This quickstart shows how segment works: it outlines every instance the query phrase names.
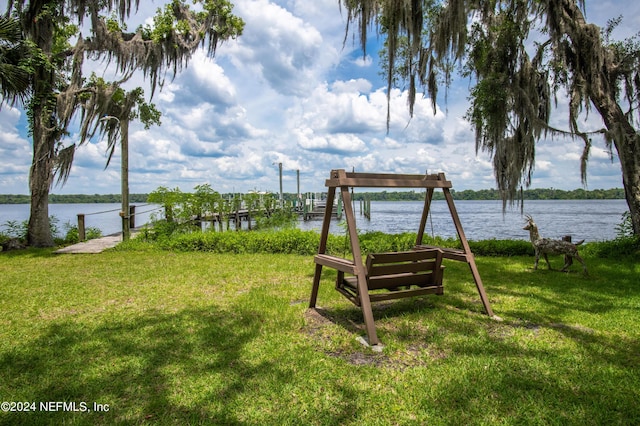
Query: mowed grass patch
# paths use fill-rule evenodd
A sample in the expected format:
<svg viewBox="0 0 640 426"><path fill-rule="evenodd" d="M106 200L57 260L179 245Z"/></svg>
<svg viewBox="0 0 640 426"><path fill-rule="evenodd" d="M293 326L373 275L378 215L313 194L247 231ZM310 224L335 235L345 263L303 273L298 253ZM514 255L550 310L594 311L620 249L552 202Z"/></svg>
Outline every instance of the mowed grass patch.
<svg viewBox="0 0 640 426"><path fill-rule="evenodd" d="M533 257L477 258L478 267L494 310L504 321L495 321L485 316L467 264L447 262L444 280L446 294L375 304L374 315L384 351L375 353L355 340L365 332L361 312L333 289L335 273L325 268L316 311L307 308L314 268L312 256L265 254L248 255L132 250L89 255L54 255L47 250L0 254L0 391L3 401L62 401L93 410L93 403L108 405L109 411L2 412L2 424L349 424L627 424L640 423L639 333L634 325L640 310L639 266L631 261L587 259L590 275L585 278L575 266L572 273L532 269Z"/></svg>

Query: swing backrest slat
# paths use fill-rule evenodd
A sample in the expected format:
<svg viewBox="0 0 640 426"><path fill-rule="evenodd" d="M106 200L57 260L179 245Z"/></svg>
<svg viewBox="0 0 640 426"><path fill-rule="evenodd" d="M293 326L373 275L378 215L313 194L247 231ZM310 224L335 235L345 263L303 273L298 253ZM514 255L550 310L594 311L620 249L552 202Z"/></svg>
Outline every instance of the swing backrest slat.
<svg viewBox="0 0 640 426"><path fill-rule="evenodd" d="M403 286L419 285L417 286L441 285L442 279L442 252L437 249L422 250L369 254L366 261L368 289L373 290Z"/></svg>

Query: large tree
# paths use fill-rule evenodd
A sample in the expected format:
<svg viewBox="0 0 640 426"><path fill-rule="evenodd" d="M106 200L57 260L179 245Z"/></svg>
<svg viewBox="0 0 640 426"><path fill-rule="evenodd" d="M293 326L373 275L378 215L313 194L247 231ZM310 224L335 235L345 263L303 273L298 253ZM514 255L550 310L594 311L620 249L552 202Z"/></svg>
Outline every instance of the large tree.
<svg viewBox="0 0 640 426"><path fill-rule="evenodd" d="M619 158L626 198L630 210L634 234L640 236L640 135L637 129L640 122L640 45L637 38L615 43L609 39L615 20L604 31L584 19L585 0L406 0L341 0L348 13L348 22L359 24L361 42L363 47L373 23L386 37L386 67L389 89L400 75L408 80L411 109L418 85L425 87L435 105L439 82L449 82L456 63L460 65L464 75L476 79L470 94L470 106L466 117L476 129L476 151L485 150L492 156L497 185L505 201L513 200L522 184L529 187L535 162L535 143L543 136L567 135L584 141L581 169L582 180L586 183L586 169L593 136L604 137L605 146ZM568 96L568 128L562 129L550 125L551 112L557 104L557 96ZM605 128L587 133L578 124L580 114L595 111L601 117Z"/></svg>
<svg viewBox="0 0 640 426"><path fill-rule="evenodd" d="M140 27L134 32L126 32L126 21L139 5L139 0L115 0L97 1L75 0L9 0L8 13L20 19L24 36L31 51L31 96L26 106L33 143L33 157L29 180L31 196L31 209L28 230L28 243L32 246L52 246L53 242L50 233L48 210L48 196L56 174L64 181L68 175L76 147L87 141L97 128L106 133L112 148L120 132L114 130L113 123L97 124L102 116L115 114L122 122L144 111L132 104L140 98L135 90L123 99L122 85L137 72L141 72L149 81L152 95L167 73L174 76L187 64L192 54L202 46L206 46L209 56L213 56L219 43L240 35L244 24L242 20L232 14L232 4L226 0L197 0L199 11L192 10L185 0L174 0L163 9L158 9L153 26ZM117 75L114 82L97 84L96 78L88 79L83 74L85 60L103 61L111 65ZM79 142L68 145L64 145L64 137L81 110Z"/></svg>

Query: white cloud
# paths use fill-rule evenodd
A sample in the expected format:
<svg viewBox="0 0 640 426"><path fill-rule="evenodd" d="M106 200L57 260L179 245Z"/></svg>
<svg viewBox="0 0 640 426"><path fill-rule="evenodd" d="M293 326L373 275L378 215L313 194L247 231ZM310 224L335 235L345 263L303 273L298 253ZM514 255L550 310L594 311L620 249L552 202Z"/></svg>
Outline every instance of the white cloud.
<svg viewBox="0 0 640 426"><path fill-rule="evenodd" d="M456 189L495 187L491 159L484 151L476 155L474 130L463 117L468 107L468 81L454 81L445 105L442 94L434 115L430 98L418 96L412 119L408 113L406 90L393 89L390 95L390 122L387 130L387 85L378 74L376 39L373 35L365 57L353 42L350 33L344 46L345 14L334 0L236 0L234 11L246 21L244 35L220 45L213 60L201 52L194 54L188 66L174 80L168 79L153 100L162 112L162 126L146 130L138 123L132 123L130 137L130 184L132 192L149 192L162 185L191 191L196 184L209 183L218 191L278 190L278 163L283 163L285 191L295 191L295 170L301 170L302 191L322 191L329 171L335 168L404 173L445 172ZM4 107L0 110L0 159L4 165L0 180L4 192L26 193L31 150L21 110ZM579 159L583 148L581 142L562 139L540 141L536 148L537 160L533 186L573 188L580 185ZM108 170L104 170L105 141L95 141L78 150L74 169L66 187L53 191L69 193L119 192L119 155L117 151ZM619 164L611 162L604 145L594 138L589 167L589 185L621 186ZM618 1L590 4L588 12L604 22L618 13L608 14L622 3ZM147 19L163 2L141 2L142 15L136 16L131 28ZM621 34L638 27L638 16L625 12ZM585 130L594 130L602 126L593 111L588 121L579 121ZM554 113L554 124L566 129L566 113ZM148 82L139 76L130 84L143 86L148 93ZM566 98L559 96L561 107L566 108ZM625 11L640 8L625 3Z"/></svg>
<svg viewBox="0 0 640 426"><path fill-rule="evenodd" d="M320 151L339 154L344 153L362 152L367 148L362 140L353 134L315 135L312 129L307 128L298 131L298 145L304 149L312 151Z"/></svg>
<svg viewBox="0 0 640 426"><path fill-rule="evenodd" d="M369 55L365 55L367 56L360 56L356 58L353 62L356 66L363 67L368 67L372 65L373 64L373 60L371 56Z"/></svg>
<svg viewBox="0 0 640 426"><path fill-rule="evenodd" d="M309 88L314 85L318 74L323 70L317 66L320 59L337 61L336 51L323 44L322 35L314 26L282 7L266 0L238 1L234 11L244 19L246 24L244 32L227 54L234 54L233 62L238 69L248 68L255 75L265 80L276 92L287 95L305 96Z"/></svg>
<svg viewBox="0 0 640 426"><path fill-rule="evenodd" d="M0 185L3 193L14 193L21 194L26 193L25 188L28 188L28 178L30 167L32 152L30 144L25 135L20 134L17 129L21 119L23 118L21 111L2 103L0 110L0 157L2 165L0 168Z"/></svg>

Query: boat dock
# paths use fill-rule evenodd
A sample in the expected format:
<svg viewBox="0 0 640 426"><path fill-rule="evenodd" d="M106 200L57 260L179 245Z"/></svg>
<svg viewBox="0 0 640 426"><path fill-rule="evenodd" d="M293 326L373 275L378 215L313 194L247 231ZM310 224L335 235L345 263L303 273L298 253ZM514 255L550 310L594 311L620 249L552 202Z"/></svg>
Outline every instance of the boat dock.
<svg viewBox="0 0 640 426"><path fill-rule="evenodd" d="M89 240L64 247L53 252L56 254L98 254L108 249L113 248L122 242L122 233L120 232ZM131 236L133 237L137 232L137 230L131 230Z"/></svg>

